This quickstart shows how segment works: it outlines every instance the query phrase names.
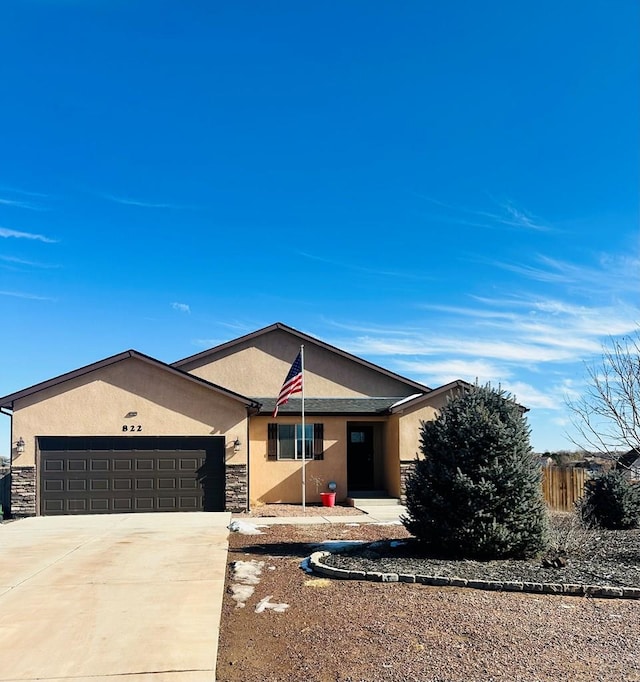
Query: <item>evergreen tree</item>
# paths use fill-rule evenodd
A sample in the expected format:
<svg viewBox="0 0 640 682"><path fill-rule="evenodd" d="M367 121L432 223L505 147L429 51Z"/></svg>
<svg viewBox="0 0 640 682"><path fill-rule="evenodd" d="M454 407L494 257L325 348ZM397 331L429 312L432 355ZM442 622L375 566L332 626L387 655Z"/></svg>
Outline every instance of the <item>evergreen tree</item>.
<svg viewBox="0 0 640 682"><path fill-rule="evenodd" d="M402 519L406 529L431 549L450 556L472 558L530 557L540 553L547 544L547 515L541 487L541 470L529 442L529 429L521 407L504 391L476 385L452 398L434 421L423 422L421 429L421 450L424 458L416 461L415 469L408 478L406 492L407 515Z"/></svg>
<svg viewBox="0 0 640 682"><path fill-rule="evenodd" d="M598 476L587 481L584 496L576 505L583 521L587 527L595 526L607 529L631 529L640 526L640 484L630 482L621 471L614 470Z"/></svg>

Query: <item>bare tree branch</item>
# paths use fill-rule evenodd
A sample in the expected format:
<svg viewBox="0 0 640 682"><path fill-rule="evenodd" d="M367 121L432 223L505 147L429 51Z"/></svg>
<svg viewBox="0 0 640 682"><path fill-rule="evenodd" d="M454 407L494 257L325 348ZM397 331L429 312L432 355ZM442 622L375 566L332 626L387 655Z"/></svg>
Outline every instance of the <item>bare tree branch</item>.
<svg viewBox="0 0 640 682"><path fill-rule="evenodd" d="M572 422L578 434L576 438L571 437L572 442L579 447L596 451L603 456L611 458L633 449L640 451L640 329L632 335L618 339L611 339L603 348L603 354L599 361L586 366L589 385L584 395L574 400L566 398L566 403L572 414Z"/></svg>

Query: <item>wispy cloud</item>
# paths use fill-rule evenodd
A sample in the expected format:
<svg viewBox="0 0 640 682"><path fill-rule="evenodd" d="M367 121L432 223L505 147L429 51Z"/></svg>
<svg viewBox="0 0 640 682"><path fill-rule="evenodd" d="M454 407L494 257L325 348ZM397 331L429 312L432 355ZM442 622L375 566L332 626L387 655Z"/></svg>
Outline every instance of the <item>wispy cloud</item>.
<svg viewBox="0 0 640 682"><path fill-rule="evenodd" d="M540 363L566 361L575 358L574 347L559 348L541 343L527 342L521 340L492 338L480 339L476 338L464 339L457 336L433 335L427 333L422 336L411 339L404 339L361 337L348 343L350 350L356 354L395 356L409 355L432 356L442 355L472 357L516 363L536 364Z"/></svg>
<svg viewBox="0 0 640 682"><path fill-rule="evenodd" d="M380 269L368 268L356 265L352 263L343 262L331 259L306 252L298 251L297 254L311 260L328 264L341 269L379 276L398 278L420 281L433 281L433 277L426 276L422 274L416 274L405 271L393 271Z"/></svg>
<svg viewBox="0 0 640 682"><path fill-rule="evenodd" d="M14 238L32 240L48 243L56 243L56 240L50 238L43 235L32 233L24 232L2 227L0 227L0 237L9 238Z"/></svg>
<svg viewBox="0 0 640 682"><path fill-rule="evenodd" d="M51 195L38 192L30 191L19 188L2 185L0 188L0 192L17 195L38 198L50 198Z"/></svg>
<svg viewBox="0 0 640 682"><path fill-rule="evenodd" d="M224 340L216 339L206 339L202 338L200 339L195 339L191 342L196 346L201 347L206 349L214 347L224 342Z"/></svg>
<svg viewBox="0 0 640 682"><path fill-rule="evenodd" d="M0 291L0 296L5 296L18 298L25 299L43 301L54 301L54 298L37 295L23 292L15 291Z"/></svg>
<svg viewBox="0 0 640 682"><path fill-rule="evenodd" d="M537 266L559 276L545 278L522 276L519 289L512 285L508 296L471 296L467 305L416 304L417 317L401 328L391 325L325 322L336 330L332 343L435 387L459 378L471 381L499 383L523 404L539 410L552 411L559 423L566 424L566 397L579 395L584 389L584 364L599 359L604 344L612 337L633 333L640 325L640 264L635 257L606 254L582 265L541 256L536 256ZM526 287L529 279L535 279L536 287Z"/></svg>
<svg viewBox="0 0 640 682"><path fill-rule="evenodd" d="M51 269L60 267L59 265L47 264L41 263L20 258L16 257L0 255L0 260L6 262L18 265L22 265L31 267L40 268Z"/></svg>
<svg viewBox="0 0 640 682"><path fill-rule="evenodd" d="M571 273L564 271L564 272L557 269L546 269L523 264L509 263L497 261L486 261L491 265L523 276L529 279L541 282L570 284L575 281Z"/></svg>
<svg viewBox="0 0 640 682"><path fill-rule="evenodd" d="M37 211L42 211L47 209L36 205L30 202L12 199L0 198L0 205Z"/></svg>
<svg viewBox="0 0 640 682"><path fill-rule="evenodd" d="M469 360L457 358L459 359L444 359L436 361L413 361L401 360L396 363L396 368L405 374L418 377L428 378L428 383L436 385L444 385L459 378L472 383L477 380L481 383L493 381L498 377L503 380L513 374L510 369L504 365L483 360Z"/></svg>
<svg viewBox="0 0 640 682"><path fill-rule="evenodd" d="M171 305L172 308L180 312L189 314L191 312L190 307L188 304L177 302L173 302Z"/></svg>
<svg viewBox="0 0 640 682"><path fill-rule="evenodd" d="M502 386L511 393L520 404L525 405L529 408L534 408L552 410L556 411L563 409L564 404L561 398L560 399L552 392L550 393L541 391L526 382L517 381L513 382L507 382Z"/></svg>
<svg viewBox="0 0 640 682"><path fill-rule="evenodd" d="M35 211L44 211L49 210L41 205L37 200L50 198L49 195L36 192L29 191L7 186L0 186L0 206L24 209Z"/></svg>
<svg viewBox="0 0 640 682"><path fill-rule="evenodd" d="M435 217L444 222L449 222L471 226L492 229L516 229L543 232L556 231L553 227L524 209L518 207L511 201L499 202L491 198L495 208L489 211L451 204L417 193L418 197L434 206L438 206L442 211Z"/></svg>
<svg viewBox="0 0 640 682"><path fill-rule="evenodd" d="M111 201L122 205L153 209L164 209L187 210L191 210L195 208L194 206L162 202L158 202L135 199L128 197L123 197L107 194L102 194L103 197Z"/></svg>

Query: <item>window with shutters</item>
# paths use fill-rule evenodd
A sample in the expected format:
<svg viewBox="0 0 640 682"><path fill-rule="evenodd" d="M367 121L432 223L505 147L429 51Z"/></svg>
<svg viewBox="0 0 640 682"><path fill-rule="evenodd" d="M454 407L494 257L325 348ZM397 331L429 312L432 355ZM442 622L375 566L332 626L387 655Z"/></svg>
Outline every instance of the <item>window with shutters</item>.
<svg viewBox="0 0 640 682"><path fill-rule="evenodd" d="M303 449L305 453L305 459L312 459L319 460L323 459L323 424L305 424L305 436L303 445L302 424L277 424L273 423L268 425L268 460L301 460Z"/></svg>

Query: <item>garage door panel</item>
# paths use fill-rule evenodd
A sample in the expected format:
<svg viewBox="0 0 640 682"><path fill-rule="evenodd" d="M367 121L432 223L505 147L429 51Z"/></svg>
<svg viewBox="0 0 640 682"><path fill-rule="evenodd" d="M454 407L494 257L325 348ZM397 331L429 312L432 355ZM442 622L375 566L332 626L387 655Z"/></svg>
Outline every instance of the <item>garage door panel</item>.
<svg viewBox="0 0 640 682"><path fill-rule="evenodd" d="M90 499L90 509L92 513L97 513L106 512L110 511L109 500L105 499Z"/></svg>
<svg viewBox="0 0 640 682"><path fill-rule="evenodd" d="M88 500L84 499L70 498L67 502L67 508L69 512L75 512L86 513L88 510Z"/></svg>
<svg viewBox="0 0 640 682"><path fill-rule="evenodd" d="M198 507L198 498L195 496L180 496L179 501L180 507L186 509L195 511Z"/></svg>
<svg viewBox="0 0 640 682"><path fill-rule="evenodd" d="M127 512L132 511L134 499L130 498L113 498L113 512Z"/></svg>
<svg viewBox="0 0 640 682"><path fill-rule="evenodd" d="M43 506L43 514L53 514L64 513L64 503L62 500L50 499L45 499Z"/></svg>
<svg viewBox="0 0 640 682"><path fill-rule="evenodd" d="M222 510L224 506L224 437L215 437L184 439L170 438L79 438L40 438L41 459L40 474L41 514L127 513L132 512ZM78 447L78 439L86 445L96 445L95 449L83 450ZM110 450L100 446L103 440L115 448ZM166 446L181 445L178 450L171 450ZM139 449L134 447L139 443L145 447Z"/></svg>

